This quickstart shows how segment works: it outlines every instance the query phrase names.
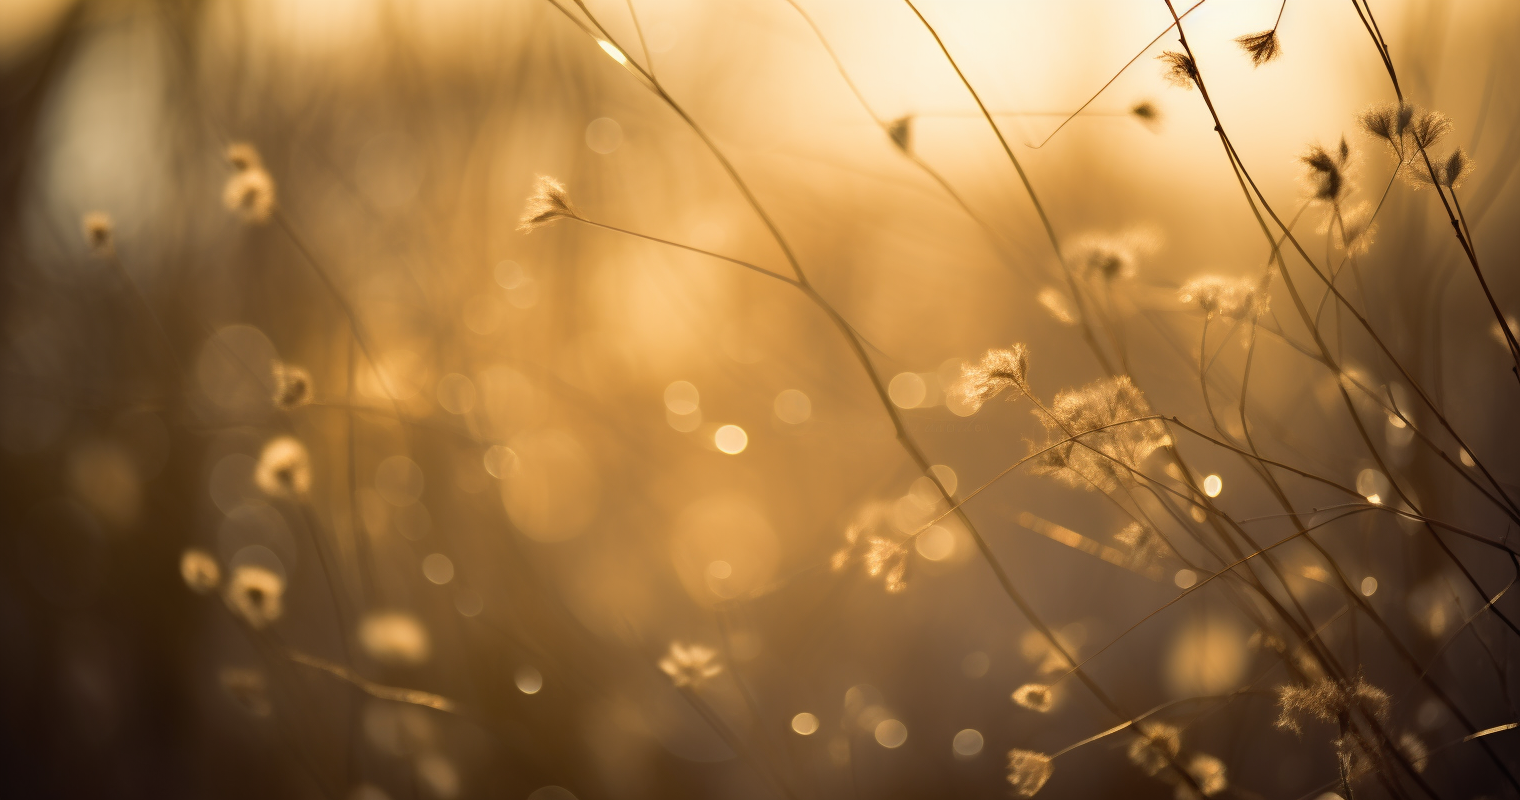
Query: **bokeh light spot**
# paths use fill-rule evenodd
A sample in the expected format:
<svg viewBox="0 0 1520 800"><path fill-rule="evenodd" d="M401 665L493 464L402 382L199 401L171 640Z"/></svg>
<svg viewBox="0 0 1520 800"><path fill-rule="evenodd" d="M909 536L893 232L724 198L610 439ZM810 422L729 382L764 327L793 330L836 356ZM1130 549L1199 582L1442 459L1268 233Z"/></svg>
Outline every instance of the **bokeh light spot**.
<svg viewBox="0 0 1520 800"><path fill-rule="evenodd" d="M812 416L812 404L810 398L800 390L794 389L785 389L776 396L773 406L776 417L785 423L795 425L805 422Z"/></svg>
<svg viewBox="0 0 1520 800"><path fill-rule="evenodd" d="M422 562L422 570L426 578L431 582L438 585L443 585L452 581L455 574L455 568L453 562L446 556L440 553L434 553L425 557Z"/></svg>
<svg viewBox="0 0 1520 800"><path fill-rule="evenodd" d="M972 757L980 753L984 745L984 736L978 731L970 728L959 731L954 737L952 743L953 752L959 757L966 758Z"/></svg>
<svg viewBox="0 0 1520 800"><path fill-rule="evenodd" d="M797 713L792 719L791 726L793 731L800 735L807 736L816 732L820 726L818 718L814 714L807 712Z"/></svg>
<svg viewBox="0 0 1520 800"><path fill-rule="evenodd" d="M879 745L889 749L894 749L903 745L908 737L908 730L903 723L895 719L885 719L876 724L874 731L874 736Z"/></svg>
<svg viewBox="0 0 1520 800"><path fill-rule="evenodd" d="M538 693L543 688L543 678L540 672L531 666L523 665L514 673L514 683L522 693L530 695Z"/></svg>
<svg viewBox="0 0 1520 800"><path fill-rule="evenodd" d="M743 452L748 446L748 436L744 429L736 425L729 424L719 427L714 435L714 444L721 452L732 455Z"/></svg>
<svg viewBox="0 0 1520 800"><path fill-rule="evenodd" d="M888 394L893 403L899 407L904 409L917 407L926 399L928 388L923 378L916 373L908 372L902 372L893 377L888 386Z"/></svg>
<svg viewBox="0 0 1520 800"><path fill-rule="evenodd" d="M1205 494L1211 498L1219 496L1222 491L1222 481L1221 477L1215 474L1210 474L1204 478L1202 486Z"/></svg>

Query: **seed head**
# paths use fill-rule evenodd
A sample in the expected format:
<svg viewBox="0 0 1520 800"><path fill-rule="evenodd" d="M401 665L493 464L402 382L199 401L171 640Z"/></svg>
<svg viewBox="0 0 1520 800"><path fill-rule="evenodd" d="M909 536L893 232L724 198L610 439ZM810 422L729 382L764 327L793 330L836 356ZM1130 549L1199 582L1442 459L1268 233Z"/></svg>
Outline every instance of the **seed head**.
<svg viewBox="0 0 1520 800"><path fill-rule="evenodd" d="M1012 700L1018 705L1031 710L1043 713L1049 711L1053 704L1053 698L1051 686L1044 684L1030 683L1019 687L1012 694Z"/></svg>
<svg viewBox="0 0 1520 800"><path fill-rule="evenodd" d="M86 242L95 256L106 256L111 254L114 248L114 223L110 215L104 212L95 211L84 214L81 221L81 230Z"/></svg>
<svg viewBox="0 0 1520 800"><path fill-rule="evenodd" d="M1137 727L1137 737L1131 741L1127 751L1128 760L1148 775L1153 776L1169 766L1176 758L1181 749L1180 729L1173 725L1165 723L1146 723Z"/></svg>
<svg viewBox="0 0 1520 800"><path fill-rule="evenodd" d="M227 584L225 599L230 609L254 629L263 629L283 614L282 599L285 583L281 576L264 567L245 564L234 569Z"/></svg>
<svg viewBox="0 0 1520 800"><path fill-rule="evenodd" d="M1351 162L1351 151L1346 140L1343 136L1338 146L1330 151L1316 143L1300 159L1309 169L1307 178L1312 190L1312 199L1327 203L1338 203L1348 196L1352 188L1349 178Z"/></svg>
<svg viewBox="0 0 1520 800"><path fill-rule="evenodd" d="M1429 749L1421 739L1413 733L1405 732L1398 741L1398 749L1409 762L1412 768L1418 773L1422 773L1428 765Z"/></svg>
<svg viewBox="0 0 1520 800"><path fill-rule="evenodd" d="M669 676L675 686L679 687L696 686L721 673L724 667L716 661L717 653L710 648L700 645L684 645L679 642L672 642L668 654L658 662L659 668Z"/></svg>
<svg viewBox="0 0 1520 800"><path fill-rule="evenodd" d="M221 570L216 560L207 552L198 548L192 548L184 551L181 558L180 567L181 575L187 586L198 594L207 594L215 590L221 583Z"/></svg>
<svg viewBox="0 0 1520 800"><path fill-rule="evenodd" d="M1463 148L1459 147L1445 158L1432 158L1431 170L1427 171L1416 167L1406 173L1416 185L1430 186L1433 182L1441 186L1451 189L1458 187L1472 171L1474 164ZM1434 182L1430 173L1434 172Z"/></svg>
<svg viewBox="0 0 1520 800"><path fill-rule="evenodd" d="M1275 726L1302 734L1302 723L1305 718L1328 722L1338 722L1343 715L1359 710L1364 716L1385 721L1390 713L1391 702L1388 694L1358 677L1355 683L1348 686L1334 679L1323 679L1306 686L1286 685L1279 689L1279 701L1280 715Z"/></svg>
<svg viewBox="0 0 1520 800"><path fill-rule="evenodd" d="M313 400L312 380L308 371L303 368L279 362L273 362L272 369L275 385L273 400L277 408L289 409L308 404Z"/></svg>
<svg viewBox="0 0 1520 800"><path fill-rule="evenodd" d="M1046 287L1039 292L1037 300L1057 321L1067 325L1073 325L1077 323L1078 319L1076 312L1066 295L1054 287Z"/></svg>
<svg viewBox="0 0 1520 800"><path fill-rule="evenodd" d="M267 222L275 208L275 187L271 175L264 169L257 165L236 171L226 182L223 194L223 202L227 209L237 214L245 222L255 224Z"/></svg>
<svg viewBox="0 0 1520 800"><path fill-rule="evenodd" d="M908 564L909 549L905 540L897 534L891 523L891 507L886 503L875 501L863 505L845 531L846 545L831 556L831 566L837 572L859 557L869 577L882 577L886 591L897 594L906 588L905 578Z"/></svg>
<svg viewBox="0 0 1520 800"><path fill-rule="evenodd" d="M1163 78L1179 88L1190 89L1195 85L1198 73L1195 62L1191 57L1184 53L1173 51L1165 51L1156 59L1161 60L1165 68Z"/></svg>
<svg viewBox="0 0 1520 800"><path fill-rule="evenodd" d="M255 483L262 491L271 496L292 498L302 496L310 489L312 478L310 460L306 449L297 439L287 436L281 436L269 441L263 449L255 469Z"/></svg>
<svg viewBox="0 0 1520 800"><path fill-rule="evenodd" d="M1170 554L1172 549L1155 529L1137 522L1131 522L1114 537L1127 551L1128 567L1145 572L1152 567L1162 558Z"/></svg>
<svg viewBox="0 0 1520 800"><path fill-rule="evenodd" d="M1031 468L1035 474L1049 475L1071 487L1108 491L1131 479L1132 475L1155 450L1170 444L1170 438L1159 420L1143 418L1151 415L1143 395L1127 375L1097 380L1079 389L1060 392L1048 409L1036 408L1033 412L1045 428L1047 436L1045 445L1031 446L1040 454Z"/></svg>
<svg viewBox="0 0 1520 800"><path fill-rule="evenodd" d="M895 146L905 153L911 152L912 143L912 129L913 115L909 114L898 118L890 122L887 126L887 134Z"/></svg>
<svg viewBox="0 0 1520 800"><path fill-rule="evenodd" d="M1254 280L1204 276L1188 281L1179 291L1179 298L1183 303L1195 305L1210 316L1220 315L1237 319L1259 316L1267 312L1269 305L1269 297Z"/></svg>
<svg viewBox="0 0 1520 800"><path fill-rule="evenodd" d="M1225 764L1217 757L1201 753L1195 753L1183 764L1186 771L1198 788L1197 790L1185 783L1179 783L1174 794L1176 800L1197 800L1201 797L1213 797L1228 788L1228 782Z"/></svg>
<svg viewBox="0 0 1520 800"><path fill-rule="evenodd" d="M1161 113L1158 107L1150 100L1142 100L1131 107L1130 113L1145 126L1153 131L1157 130L1160 126L1161 118Z"/></svg>
<svg viewBox="0 0 1520 800"><path fill-rule="evenodd" d="M1275 28L1269 30L1237 37L1234 41L1251 56L1253 67L1258 67L1277 58L1281 52L1280 40Z"/></svg>
<svg viewBox="0 0 1520 800"><path fill-rule="evenodd" d="M242 142L237 142L229 145L226 151L226 158L236 171L243 171L262 167L262 162L259 153L253 145Z"/></svg>
<svg viewBox="0 0 1520 800"><path fill-rule="evenodd" d="M1009 400L1015 400L1022 395L1027 387L1028 349L1023 343L1016 343L1007 349L988 350L977 364L963 364L961 376L951 389L965 399L965 404L975 410L1007 388L1013 388L1019 391L1009 393Z"/></svg>
<svg viewBox="0 0 1520 800"><path fill-rule="evenodd" d="M517 229L524 232L530 232L552 224L560 219L578 219L579 215L568 199L566 187L560 182L552 177L539 175L536 180L533 194L529 197Z"/></svg>
<svg viewBox="0 0 1520 800"><path fill-rule="evenodd" d="M383 664L401 666L412 666L426 662L430 654L430 642L427 630L413 614L395 611L368 613L360 622L357 637L362 648L374 660Z"/></svg>
<svg viewBox="0 0 1520 800"><path fill-rule="evenodd" d="M1028 750L1014 749L1008 752L1008 780L1017 796L1026 798L1035 796L1051 777L1053 770L1052 758L1047 754Z"/></svg>
<svg viewBox="0 0 1520 800"><path fill-rule="evenodd" d="M1418 114L1409 130L1411 138L1416 147L1423 150L1434 145L1452 129L1453 123L1442 113L1434 111L1428 111Z"/></svg>

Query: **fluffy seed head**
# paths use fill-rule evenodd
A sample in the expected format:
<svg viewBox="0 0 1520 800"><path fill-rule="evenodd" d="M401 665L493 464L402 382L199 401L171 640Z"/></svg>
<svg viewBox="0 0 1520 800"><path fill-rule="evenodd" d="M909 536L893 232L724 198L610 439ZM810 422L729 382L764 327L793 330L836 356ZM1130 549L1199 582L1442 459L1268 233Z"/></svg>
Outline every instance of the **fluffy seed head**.
<svg viewBox="0 0 1520 800"><path fill-rule="evenodd" d="M81 230L85 240L93 254L102 256L111 254L114 246L114 223L110 215L104 212L95 211L84 214L81 220Z"/></svg>
<svg viewBox="0 0 1520 800"><path fill-rule="evenodd" d="M1024 708L1043 713L1049 711L1053 704L1053 699L1051 687L1045 684L1031 683L1019 687L1012 694L1012 701Z"/></svg>
<svg viewBox="0 0 1520 800"><path fill-rule="evenodd" d="M1035 796L1052 776L1053 764L1050 756L1044 753L1019 749L1013 749L1008 752L1008 780L1017 796L1026 798Z"/></svg>
<svg viewBox="0 0 1520 800"><path fill-rule="evenodd" d="M1131 107L1130 114L1153 131L1159 127L1161 120L1161 113L1159 108L1152 102L1148 100L1142 100Z"/></svg>
<svg viewBox="0 0 1520 800"><path fill-rule="evenodd" d="M1250 55L1253 66L1258 67L1273 60L1279 56L1281 52L1280 40L1275 29L1236 37L1235 42Z"/></svg>
<svg viewBox="0 0 1520 800"><path fill-rule="evenodd" d="M226 602L232 611L254 629L262 629L282 616L283 610L282 598L285 587L284 578L267 568L254 565L242 565L233 570L226 587Z"/></svg>
<svg viewBox="0 0 1520 800"><path fill-rule="evenodd" d="M964 364L961 376L951 389L965 399L965 404L974 409L978 409L1005 389L1011 388L1019 390L1009 394L1009 400L1016 400L1025 392L1028 364L1028 349L1023 343L1016 343L1007 349L988 350L977 364Z"/></svg>
<svg viewBox="0 0 1520 800"><path fill-rule="evenodd" d="M676 687L696 686L721 673L724 668L717 661L717 653L710 648L700 645L686 645L679 642L672 642L668 654L658 662L658 666L672 681Z"/></svg>
<svg viewBox="0 0 1520 800"><path fill-rule="evenodd" d="M312 475L310 461L306 448L295 437L283 436L271 440L264 446L256 466L254 476L256 485L268 495L279 497L300 497L310 490Z"/></svg>
<svg viewBox="0 0 1520 800"><path fill-rule="evenodd" d="M1181 749L1180 729L1173 725L1165 723L1146 723L1137 727L1138 735L1130 744L1127 751L1128 760L1148 775L1155 775L1170 765L1176 758Z"/></svg>
<svg viewBox="0 0 1520 800"><path fill-rule="evenodd" d="M275 185L269 173L257 165L236 171L226 182L223 194L223 203L228 210L234 212L245 222L253 224L267 222L273 213L275 205Z"/></svg>
<svg viewBox="0 0 1520 800"><path fill-rule="evenodd" d="M1188 281L1179 291L1179 299L1184 303L1195 305L1210 316L1215 314L1238 319L1259 316L1268 310L1269 297L1254 281L1247 279L1235 279L1216 276L1204 276Z"/></svg>
<svg viewBox="0 0 1520 800"><path fill-rule="evenodd" d="M1352 188L1349 178L1351 152L1347 142L1343 136L1338 146L1331 150L1317 144L1310 147L1300 160L1308 167L1307 181L1312 189L1312 199L1326 203L1339 203L1348 196Z"/></svg>
<svg viewBox="0 0 1520 800"><path fill-rule="evenodd" d="M1197 753L1188 758L1184 766L1188 774L1197 785L1197 790L1185 783L1178 784L1175 793L1176 800L1197 800L1201 797L1212 797L1224 791L1228 786L1228 782L1225 765L1222 760L1212 755Z"/></svg>
<svg viewBox="0 0 1520 800"><path fill-rule="evenodd" d="M1191 57L1184 53L1173 51L1164 51L1157 59L1161 61L1164 67L1163 78L1179 88L1190 89L1195 85L1197 76L1196 64Z"/></svg>
<svg viewBox="0 0 1520 800"><path fill-rule="evenodd" d="M308 404L313 400L313 384L309 372L303 368L281 362L273 362L272 369L275 385L273 400L276 406L283 409L289 409Z"/></svg>
<svg viewBox="0 0 1520 800"><path fill-rule="evenodd" d="M1409 130L1412 140L1418 148L1423 149L1433 146L1452 129L1453 123L1443 113L1432 111L1426 111L1418 115Z"/></svg>
<svg viewBox="0 0 1520 800"><path fill-rule="evenodd" d="M221 583L221 570L216 560L207 552L198 548L190 548L183 552L180 564L181 575L187 586L198 594L207 594L215 590Z"/></svg>
<svg viewBox="0 0 1520 800"><path fill-rule="evenodd" d="M1345 685L1335 679L1323 679L1306 686L1286 685L1279 689L1279 701L1280 715L1275 726L1301 734L1304 719L1313 719L1324 722L1338 722L1343 715L1358 711L1364 715L1379 720L1387 720L1391 707L1389 694L1358 677L1354 684Z"/></svg>
<svg viewBox="0 0 1520 800"><path fill-rule="evenodd" d="M1060 392L1048 409L1037 408L1033 411L1048 433L1045 444L1032 447L1040 453L1030 468L1035 474L1048 475L1073 488L1107 491L1133 479L1132 474L1155 450L1170 444L1170 438L1159 420L1144 418L1152 415L1143 394L1126 375L1097 380L1079 389Z"/></svg>
<svg viewBox="0 0 1520 800"><path fill-rule="evenodd" d="M253 145L242 142L237 142L229 145L225 154L227 160L235 170L241 171L263 167L259 153Z"/></svg>
<svg viewBox="0 0 1520 800"><path fill-rule="evenodd" d="M533 193L528 200L518 225L518 231L530 232L552 224L558 220L579 218L578 214L568 199L566 186L552 177L539 175L536 180Z"/></svg>

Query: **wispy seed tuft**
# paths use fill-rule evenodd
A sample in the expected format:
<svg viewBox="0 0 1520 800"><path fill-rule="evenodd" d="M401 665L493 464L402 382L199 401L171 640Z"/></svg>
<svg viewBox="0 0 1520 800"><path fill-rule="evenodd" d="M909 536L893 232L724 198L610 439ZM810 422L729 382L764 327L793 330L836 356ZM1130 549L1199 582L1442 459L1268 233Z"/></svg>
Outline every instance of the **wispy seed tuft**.
<svg viewBox="0 0 1520 800"><path fill-rule="evenodd" d="M1236 38L1235 42L1250 55L1254 67L1258 67L1275 59L1281 54L1281 48L1280 39L1275 28L1265 31L1244 35Z"/></svg>
<svg viewBox="0 0 1520 800"><path fill-rule="evenodd" d="M711 648L701 645L686 645L679 642L672 642L668 654L657 663L659 667L671 680L676 687L694 687L721 673L724 667L717 661L717 653Z"/></svg>
<svg viewBox="0 0 1520 800"><path fill-rule="evenodd" d="M1034 797L1041 789L1053 774L1053 765L1051 757L1047 754L1029 750L1013 749L1008 752L1008 780L1016 794L1021 797Z"/></svg>
<svg viewBox="0 0 1520 800"><path fill-rule="evenodd" d="M533 194L529 197L517 229L524 232L530 232L550 225L562 219L580 219L579 215L568 199L567 190L563 183L551 177L542 175L537 177Z"/></svg>
<svg viewBox="0 0 1520 800"><path fill-rule="evenodd" d="M1195 62L1191 57L1184 53L1173 51L1165 51L1156 59L1161 60L1165 68L1163 78L1179 88L1190 89L1195 86L1198 73Z"/></svg>
<svg viewBox="0 0 1520 800"><path fill-rule="evenodd" d="M1031 683L1020 686L1012 694L1013 702L1024 708L1043 713L1049 711L1053 704L1053 698L1051 686L1045 684Z"/></svg>

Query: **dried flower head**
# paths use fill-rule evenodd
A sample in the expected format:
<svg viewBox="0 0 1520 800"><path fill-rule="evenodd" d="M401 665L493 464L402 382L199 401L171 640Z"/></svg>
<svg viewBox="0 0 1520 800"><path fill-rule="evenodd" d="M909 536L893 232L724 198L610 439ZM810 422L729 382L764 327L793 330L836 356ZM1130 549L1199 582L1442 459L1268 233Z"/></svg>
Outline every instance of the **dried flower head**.
<svg viewBox="0 0 1520 800"><path fill-rule="evenodd" d="M1012 694L1013 702L1024 708L1043 713L1049 711L1053 704L1053 698L1051 686L1045 684L1032 683L1019 686Z"/></svg>
<svg viewBox="0 0 1520 800"><path fill-rule="evenodd" d="M1269 297L1257 282L1247 279L1236 279L1213 276L1204 276L1188 281L1179 291L1179 298L1183 303L1195 305L1210 316L1219 315L1237 319L1260 316L1269 309Z"/></svg>
<svg viewBox="0 0 1520 800"><path fill-rule="evenodd" d="M1136 727L1137 736L1129 745L1127 751L1127 759L1148 775L1153 776L1169 766L1177 757L1181 749L1180 728L1167 723L1144 723Z"/></svg>
<svg viewBox="0 0 1520 800"><path fill-rule="evenodd" d="M1075 325L1078 320L1077 314L1071 302L1063 292L1053 287L1045 287L1039 293L1037 297L1038 302L1048 311L1055 320L1067 325Z"/></svg>
<svg viewBox="0 0 1520 800"><path fill-rule="evenodd" d="M1212 797L1224 791L1228 786L1228 782L1225 765L1222 760L1212 755L1197 753L1189 757L1183 767L1198 789L1186 783L1179 783L1174 794L1175 800L1198 800L1202 797Z"/></svg>
<svg viewBox="0 0 1520 800"><path fill-rule="evenodd" d="M1093 236L1085 238L1073 251L1071 259L1073 265L1084 277L1100 279L1107 281L1132 277L1136 270L1136 259L1134 251L1116 240Z"/></svg>
<svg viewBox="0 0 1520 800"><path fill-rule="evenodd" d="M1031 468L1035 474L1049 475L1070 486L1107 491L1132 478L1132 474L1152 452L1171 443L1160 420L1142 419L1151 415L1143 395L1127 375L1097 380L1079 389L1060 392L1048 409L1037 408L1033 411L1047 431L1046 443L1035 448L1042 451Z"/></svg>
<svg viewBox="0 0 1520 800"><path fill-rule="evenodd" d="M1306 177L1312 192L1311 196L1314 200L1332 204L1341 202L1349 195L1353 187L1350 181L1351 149L1343 136L1338 146L1331 151L1317 144L1310 147L1300 160L1310 169Z"/></svg>
<svg viewBox="0 0 1520 800"><path fill-rule="evenodd" d="M1319 680L1307 686L1285 685L1279 689L1279 701L1280 715L1275 726L1302 734L1302 721L1307 718L1327 722L1337 722L1344 716L1358 710L1364 716L1379 720L1386 720L1390 712L1391 702L1388 694L1358 677L1355 683L1348 686L1334 679Z"/></svg>
<svg viewBox="0 0 1520 800"><path fill-rule="evenodd" d="M678 642L672 642L668 654L658 662L659 668L670 677L676 687L696 686L721 673L724 668L717 661L717 653L710 648L700 645L684 645Z"/></svg>
<svg viewBox="0 0 1520 800"><path fill-rule="evenodd" d="M977 364L963 364L962 375L950 389L964 399L964 404L974 410L978 409L1005 389L1018 389L1007 396L1009 400L1015 400L1027 392L1028 347L1021 343L1016 343L1007 349L988 350Z"/></svg>
<svg viewBox="0 0 1520 800"><path fill-rule="evenodd" d="M907 587L905 581L910 552L908 541L899 535L891 523L892 506L884 502L872 501L862 506L845 530L846 545L831 557L831 567L837 572L857 558L861 560L869 577L881 577L888 593L899 593Z"/></svg>
<svg viewBox="0 0 1520 800"><path fill-rule="evenodd" d="M1115 535L1116 541L1123 546L1127 557L1126 566L1137 571L1150 572L1160 560L1171 553L1171 549L1159 532L1149 526L1136 522L1132 522Z"/></svg>
<svg viewBox="0 0 1520 800"><path fill-rule="evenodd" d="M257 669L233 667L224 667L219 672L218 679L221 686L236 703L248 713L256 717L267 717L273 712L267 691L267 682L263 673Z"/></svg>
<svg viewBox="0 0 1520 800"><path fill-rule="evenodd" d="M254 629L262 629L283 614L282 598L286 582L280 575L264 567L244 564L233 570L227 584L225 598L230 609Z"/></svg>
<svg viewBox="0 0 1520 800"><path fill-rule="evenodd" d="M1345 250L1351 255L1360 255L1370 249L1378 227L1373 220L1374 209L1370 203L1363 202L1328 215L1321 226L1321 232L1328 232L1335 247Z"/></svg>
<svg viewBox="0 0 1520 800"><path fill-rule="evenodd" d="M1422 150L1433 146L1452 129L1453 123L1442 113L1434 111L1423 111L1417 115L1409 129L1410 136L1416 147Z"/></svg>
<svg viewBox="0 0 1520 800"><path fill-rule="evenodd" d="M104 212L95 211L84 214L81 220L81 230L84 238L92 253L99 256L110 255L114 248L114 223L110 215Z"/></svg>
<svg viewBox="0 0 1520 800"><path fill-rule="evenodd" d="M1370 107L1359 114L1358 118L1365 132L1388 143L1397 153L1402 154L1403 141L1415 114L1415 107L1406 102L1380 104Z"/></svg>
<svg viewBox="0 0 1520 800"><path fill-rule="evenodd" d="M1174 51L1164 51L1157 59L1161 61L1165 67L1163 78L1179 88L1190 89L1196 84L1197 72L1196 65L1192 58L1186 54Z"/></svg>
<svg viewBox="0 0 1520 800"><path fill-rule="evenodd" d="M430 656L430 640L427 630L414 615L398 611L371 612L361 619L357 633L358 642L368 656L384 665L411 666L425 662Z"/></svg>
<svg viewBox="0 0 1520 800"><path fill-rule="evenodd" d="M275 208L275 188L273 180L269 173L258 165L236 171L227 181L222 195L225 208L239 215L244 222L257 224L268 221Z"/></svg>
<svg viewBox="0 0 1520 800"><path fill-rule="evenodd" d="M1426 186L1434 184L1451 189L1457 188L1473 169L1473 163L1463 148L1459 147L1445 158L1433 158L1429 170L1421 169L1417 166L1405 173L1414 186Z"/></svg>
<svg viewBox="0 0 1520 800"><path fill-rule="evenodd" d="M1399 738L1397 746L1400 753L1409 763L1416 773L1423 773L1428 766L1429 750L1425 743L1416 735L1411 732L1406 732Z"/></svg>
<svg viewBox="0 0 1520 800"><path fill-rule="evenodd" d="M530 232L552 224L560 219L578 219L579 215L568 199L566 186L554 178L540 175L536 180L533 194L529 197L517 229L524 232Z"/></svg>
<svg viewBox="0 0 1520 800"><path fill-rule="evenodd" d="M1052 758L1047 754L1028 750L1014 749L1008 752L1008 780L1016 794L1021 797L1034 797L1051 777L1053 770Z"/></svg>
<svg viewBox="0 0 1520 800"><path fill-rule="evenodd" d="M1153 132L1159 128L1161 120L1161 113L1159 107L1149 100L1144 100L1138 102L1130 108L1130 114Z"/></svg>
<svg viewBox="0 0 1520 800"><path fill-rule="evenodd" d="M272 364L272 371L275 382L273 401L276 406L283 409L295 408L312 402L314 397L312 380L308 371L303 368L277 361Z"/></svg>
<svg viewBox="0 0 1520 800"><path fill-rule="evenodd" d="M250 144L242 142L237 142L229 145L226 150L225 157L235 170L240 171L262 168L262 160L256 148Z"/></svg>
<svg viewBox="0 0 1520 800"><path fill-rule="evenodd" d="M221 569L216 560L207 552L198 548L190 548L183 552L180 564L181 576L188 587L198 594L206 594L215 590L221 584Z"/></svg>
<svg viewBox="0 0 1520 800"><path fill-rule="evenodd" d="M911 151L913 135L912 127L913 115L908 114L891 121L886 128L889 138L898 149L906 153Z"/></svg>
<svg viewBox="0 0 1520 800"><path fill-rule="evenodd" d="M1275 28L1269 30L1237 37L1234 41L1245 51L1250 55L1254 67L1258 67L1275 59L1281 54L1281 48L1280 41Z"/></svg>
<svg viewBox="0 0 1520 800"><path fill-rule="evenodd" d="M294 437L282 436L271 440L264 447L256 466L254 476L256 485L268 495L280 497L299 497L309 491L312 479L310 460L306 448Z"/></svg>

